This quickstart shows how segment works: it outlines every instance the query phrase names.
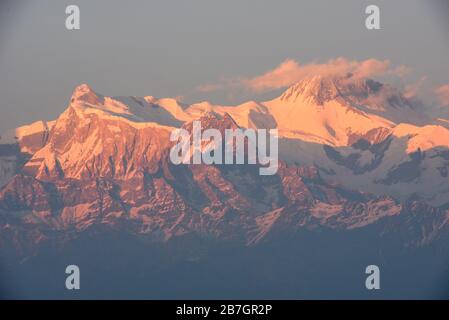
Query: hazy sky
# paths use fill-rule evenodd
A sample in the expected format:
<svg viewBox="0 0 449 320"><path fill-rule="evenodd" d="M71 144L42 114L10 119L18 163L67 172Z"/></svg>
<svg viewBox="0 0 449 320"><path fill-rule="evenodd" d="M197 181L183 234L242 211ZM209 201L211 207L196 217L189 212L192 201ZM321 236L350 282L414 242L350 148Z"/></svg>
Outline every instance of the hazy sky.
<svg viewBox="0 0 449 320"><path fill-rule="evenodd" d="M0 132L18 125L41 119L52 119L64 110L75 86L85 82L91 85L97 92L111 96L125 95L166 97L182 96L187 103L208 100L218 103L237 103L247 99L262 99L274 96L274 92L255 93L218 91L214 92L199 92L198 86L241 77L254 77L273 69L287 59L293 59L301 64L315 62L322 63L337 57L360 60L371 58L390 60L393 65L405 65L413 69L408 81L415 81L426 75L428 87L449 83L449 7L446 0L397 0L393 1L361 0L295 1L229 0L224 1L204 0L149 0L145 1L79 0L51 0L28 1L0 1ZM370 4L380 5L382 30L370 31L365 28L365 7ZM65 7L71 4L79 5L81 12L81 30L69 31L65 28Z"/></svg>

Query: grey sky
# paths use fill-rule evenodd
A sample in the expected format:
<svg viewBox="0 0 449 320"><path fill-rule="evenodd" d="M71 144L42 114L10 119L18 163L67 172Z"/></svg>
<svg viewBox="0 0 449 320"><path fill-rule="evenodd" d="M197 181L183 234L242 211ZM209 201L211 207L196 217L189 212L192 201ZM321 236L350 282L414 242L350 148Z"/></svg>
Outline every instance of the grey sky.
<svg viewBox="0 0 449 320"><path fill-rule="evenodd" d="M259 95L244 93L232 96L227 92L202 93L195 90L198 85L241 76L256 76L276 67L288 57L301 63L322 62L341 56L351 59L389 59L395 65L403 64L412 68L411 82L426 74L429 78L428 86L449 83L449 41L447 24L449 9L445 0L343 1L262 1L236 0L216 1L208 0L186 1L157 0L143 1L81 0L59 1L55 0L25 1L1 1L0 8L0 91L1 103L0 132L18 125L41 119L52 119L64 110L74 87L85 82L101 93L114 96L123 95L183 96L187 103L208 100L218 103L237 103L247 99L262 99L274 96L273 92ZM381 31L367 31L364 26L364 8L371 3L381 6ZM81 31L69 31L65 29L65 7L71 4L79 5L81 12Z"/></svg>

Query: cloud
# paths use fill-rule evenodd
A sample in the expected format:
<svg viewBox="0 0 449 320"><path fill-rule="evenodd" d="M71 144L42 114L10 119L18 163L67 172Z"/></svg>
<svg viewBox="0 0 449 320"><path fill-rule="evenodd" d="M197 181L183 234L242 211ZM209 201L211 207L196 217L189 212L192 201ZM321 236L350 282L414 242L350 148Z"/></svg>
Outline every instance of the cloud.
<svg viewBox="0 0 449 320"><path fill-rule="evenodd" d="M418 96L422 88L423 84L427 81L428 77L427 76L423 76L420 78L415 82L406 86L404 92L404 96L407 98L413 98Z"/></svg>
<svg viewBox="0 0 449 320"><path fill-rule="evenodd" d="M441 103L445 106L449 105L449 83L444 85L443 85L436 88L434 90L440 102Z"/></svg>
<svg viewBox="0 0 449 320"><path fill-rule="evenodd" d="M292 59L287 59L275 68L261 75L250 78L239 78L226 80L219 83L202 85L197 88L199 91L208 92L225 89L243 89L255 92L263 92L287 87L297 82L314 75L331 76L344 76L350 73L353 78L357 78L370 77L384 75L395 75L401 77L405 76L409 71L408 67L402 66L392 69L389 60L385 60L369 59L360 61L354 60L350 60L341 58L332 59L325 63L318 63L300 64L296 61Z"/></svg>

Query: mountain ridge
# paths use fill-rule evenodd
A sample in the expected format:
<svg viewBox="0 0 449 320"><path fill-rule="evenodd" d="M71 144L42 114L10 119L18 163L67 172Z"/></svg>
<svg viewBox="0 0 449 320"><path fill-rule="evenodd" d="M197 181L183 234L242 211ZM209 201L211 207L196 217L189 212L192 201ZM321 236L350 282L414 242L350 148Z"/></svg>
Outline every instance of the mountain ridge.
<svg viewBox="0 0 449 320"><path fill-rule="evenodd" d="M55 121L33 125L28 133L41 139L28 139L24 129L18 129L17 154L27 154L26 160L11 172L0 192L1 229L7 231L1 243L21 243L20 237L25 236L38 243L60 239L67 232L75 235L96 226L102 225L156 241L162 241L192 233L208 238L237 241L250 245L265 241L273 234L318 228L341 230L360 229L379 223L388 231L388 220L400 220L405 216L414 217L407 223L409 242L426 243L447 230L447 171L449 160L446 149L449 145L448 130L440 126L420 126L409 124L397 124L339 100L341 91L333 81L315 77L311 83L293 86L277 99L262 103L250 102L235 107L206 104L181 105L174 100L129 97L112 98L97 94L85 84L76 88L67 108ZM246 128L278 128L280 132L279 151L280 165L279 172L270 178L258 176L258 165L174 165L169 161L170 132L179 126L187 127L195 120L207 122L206 127L221 129L228 126ZM419 209L428 221L428 229L417 231L415 223L420 220ZM314 93L315 98L296 96L291 101L292 89ZM361 86L369 91L379 92L378 84L365 81Z"/></svg>

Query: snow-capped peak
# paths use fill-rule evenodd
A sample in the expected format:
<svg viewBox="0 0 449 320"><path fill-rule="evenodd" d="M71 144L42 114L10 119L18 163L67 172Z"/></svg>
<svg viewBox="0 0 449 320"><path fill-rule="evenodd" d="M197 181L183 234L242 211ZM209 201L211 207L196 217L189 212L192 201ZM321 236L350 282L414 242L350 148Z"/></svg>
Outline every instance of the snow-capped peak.
<svg viewBox="0 0 449 320"><path fill-rule="evenodd" d="M398 108L401 107L411 107L410 103L399 90L390 85L382 83L372 79L355 77L350 73L345 76L326 76L318 75L306 78L296 83L287 89L278 99L288 102L304 101L321 105L328 101L338 98L351 99L349 100L358 103L367 102L372 102L369 106L373 109L380 109L384 110L388 107ZM388 105L379 105L383 103ZM377 100L373 99L377 96Z"/></svg>
<svg viewBox="0 0 449 320"><path fill-rule="evenodd" d="M305 79L293 85L284 92L279 98L280 100L288 102L296 102L300 98L305 101L313 102L321 106L325 101L331 100L337 97L338 93L337 87L335 83L335 79L331 77L326 77L319 75L317 75L310 78Z"/></svg>
<svg viewBox="0 0 449 320"><path fill-rule="evenodd" d="M419 104L406 98L402 91L391 85L382 83L372 79L356 77L351 74L347 74L343 76L326 76L318 75L304 79L288 88L282 95L272 101L277 101L277 104L298 105L302 104L318 106L322 106L329 102L334 101L355 110L380 116L394 123L399 123L403 122L410 123L417 125L423 125L431 121Z"/></svg>
<svg viewBox="0 0 449 320"><path fill-rule="evenodd" d="M86 103L94 105L101 104L103 99L103 97L94 92L91 87L87 84L84 83L76 87L74 91L73 92L71 99L71 103Z"/></svg>

